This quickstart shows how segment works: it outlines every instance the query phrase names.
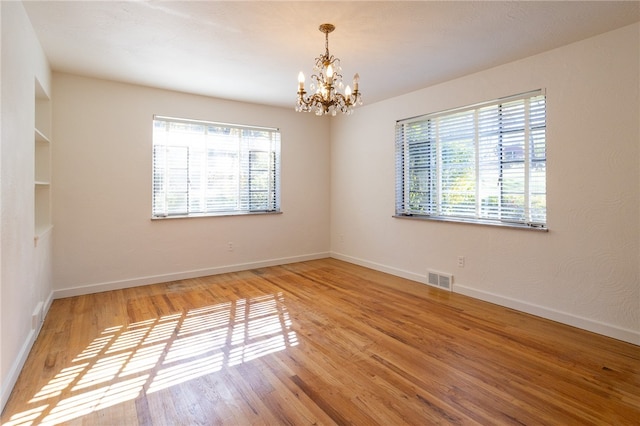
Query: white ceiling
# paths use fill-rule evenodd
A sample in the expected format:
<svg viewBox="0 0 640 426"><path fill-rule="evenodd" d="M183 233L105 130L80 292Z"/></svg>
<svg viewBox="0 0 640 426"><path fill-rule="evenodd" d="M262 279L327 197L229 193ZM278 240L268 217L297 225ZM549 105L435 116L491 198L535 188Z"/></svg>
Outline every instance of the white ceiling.
<svg viewBox="0 0 640 426"><path fill-rule="evenodd" d="M293 108L299 70L309 77L316 57L324 52L324 36L317 27L326 21L337 27L329 36L329 51L341 60L346 85L353 74L359 71L364 103L371 103L538 53L640 21L640 1L547 1L443 2L439 1L381 2L275 1L25 1L25 7L53 70L222 98Z"/></svg>

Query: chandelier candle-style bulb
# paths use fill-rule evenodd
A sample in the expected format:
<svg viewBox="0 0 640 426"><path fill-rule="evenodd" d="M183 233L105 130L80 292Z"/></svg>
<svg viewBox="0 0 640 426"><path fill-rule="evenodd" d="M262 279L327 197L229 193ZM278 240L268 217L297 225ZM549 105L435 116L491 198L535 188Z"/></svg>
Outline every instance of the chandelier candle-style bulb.
<svg viewBox="0 0 640 426"><path fill-rule="evenodd" d="M329 84L331 84L333 79L334 72L333 67L330 63L327 67L326 72L326 76Z"/></svg>
<svg viewBox="0 0 640 426"><path fill-rule="evenodd" d="M304 75L301 71L298 75L298 86L296 112L314 112L318 115L330 114L335 116L338 111L347 114L352 114L354 106L362 104L361 95L359 91L359 74L355 74L353 80L353 92L350 86L344 87L344 94L340 93L344 85L342 80L340 60L329 53L328 42L328 34L336 29L333 24L321 24L319 30L325 34L325 53L318 56L315 60L314 74L311 75L311 89L312 93L306 96Z"/></svg>

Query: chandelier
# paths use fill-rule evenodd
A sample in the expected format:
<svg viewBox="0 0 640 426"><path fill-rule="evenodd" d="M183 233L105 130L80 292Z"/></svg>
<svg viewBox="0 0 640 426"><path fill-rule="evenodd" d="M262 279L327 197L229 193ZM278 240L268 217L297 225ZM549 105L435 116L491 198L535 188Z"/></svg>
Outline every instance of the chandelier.
<svg viewBox="0 0 640 426"><path fill-rule="evenodd" d="M362 104L361 95L359 91L359 74L355 74L353 80L353 92L349 86L344 87L342 80L340 60L329 53L328 42L328 34L336 29L334 25L326 23L319 26L319 30L325 34L325 52L315 59L314 73L311 77L310 91L314 93L306 97L305 84L305 77L301 70L298 76L298 86L296 112L307 112L314 111L316 115L330 114L334 116L339 111L345 114L352 114L354 106ZM339 92L344 89L344 94Z"/></svg>

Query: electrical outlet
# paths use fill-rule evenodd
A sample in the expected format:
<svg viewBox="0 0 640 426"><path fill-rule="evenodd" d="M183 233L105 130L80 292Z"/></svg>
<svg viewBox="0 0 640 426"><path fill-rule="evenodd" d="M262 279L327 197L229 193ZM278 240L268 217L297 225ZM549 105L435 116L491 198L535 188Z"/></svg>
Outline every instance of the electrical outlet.
<svg viewBox="0 0 640 426"><path fill-rule="evenodd" d="M465 264L465 257L463 256L458 256L457 260L457 264L459 268L464 268Z"/></svg>
<svg viewBox="0 0 640 426"><path fill-rule="evenodd" d="M231 252L232 251L234 250L234 246L232 242L228 242L227 249L227 250Z"/></svg>

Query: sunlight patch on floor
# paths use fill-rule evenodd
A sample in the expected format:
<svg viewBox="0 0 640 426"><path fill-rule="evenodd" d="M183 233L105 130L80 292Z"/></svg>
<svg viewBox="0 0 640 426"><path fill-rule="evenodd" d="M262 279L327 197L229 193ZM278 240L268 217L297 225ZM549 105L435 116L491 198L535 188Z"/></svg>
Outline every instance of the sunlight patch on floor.
<svg viewBox="0 0 640 426"><path fill-rule="evenodd" d="M291 330L292 324L281 293L202 307L185 312L152 318L125 326L119 325L107 328L52 379L36 393L29 402L30 407L11 417L6 426L29 425L33 424L56 425L125 402L134 400L142 394L150 394L270 354L298 344L297 334ZM52 398L62 398L49 403Z"/></svg>

